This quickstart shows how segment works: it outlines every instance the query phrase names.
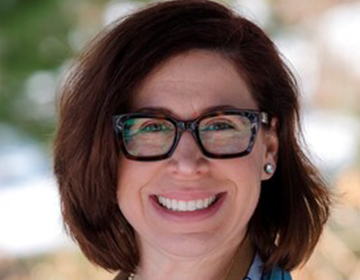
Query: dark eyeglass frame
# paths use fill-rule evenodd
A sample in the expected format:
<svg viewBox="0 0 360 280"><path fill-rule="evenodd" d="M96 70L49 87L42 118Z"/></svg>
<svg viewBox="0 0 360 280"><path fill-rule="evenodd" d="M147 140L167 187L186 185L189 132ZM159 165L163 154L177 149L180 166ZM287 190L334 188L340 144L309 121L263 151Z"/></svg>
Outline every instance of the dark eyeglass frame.
<svg viewBox="0 0 360 280"><path fill-rule="evenodd" d="M205 113L195 119L187 121L182 121L164 113L156 112L137 112L113 116L113 124L116 134L117 139L120 140L121 148L125 156L129 159L139 161L155 161L167 159L172 156L179 142L183 132L188 131L192 134L199 148L206 157L216 159L227 159L239 157L242 157L250 153L255 143L256 137L261 124L269 124L269 114L266 112L250 109L223 109L221 110L217 110ZM218 116L222 115L239 115L247 117L251 124L251 137L247 148L243 152L232 154L214 154L207 151L203 145L199 133L199 124L204 118ZM126 121L133 118L159 118L168 121L173 124L176 130L175 133L175 137L172 145L168 152L162 155L152 156L135 156L129 153L124 143L124 125Z"/></svg>

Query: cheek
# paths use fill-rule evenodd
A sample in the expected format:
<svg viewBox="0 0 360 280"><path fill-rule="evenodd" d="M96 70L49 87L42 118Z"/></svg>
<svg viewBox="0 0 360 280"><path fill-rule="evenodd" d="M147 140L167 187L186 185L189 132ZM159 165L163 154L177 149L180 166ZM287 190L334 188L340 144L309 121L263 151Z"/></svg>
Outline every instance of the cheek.
<svg viewBox="0 0 360 280"><path fill-rule="evenodd" d="M247 164L244 163L236 172L234 169L232 175L234 180L234 184L236 187L234 201L236 211L240 214L239 220L241 220L244 225L248 224L257 206L259 200L261 188L261 174L258 170L259 168L257 162L247 162Z"/></svg>
<svg viewBox="0 0 360 280"><path fill-rule="evenodd" d="M261 164L261 158L254 153L249 155L245 157L223 162L221 168L222 174L227 180L231 181L234 206L237 210L236 211L242 215L245 220L249 219L257 205L259 199L261 186L261 177L262 173Z"/></svg>
<svg viewBox="0 0 360 280"><path fill-rule="evenodd" d="M119 163L118 173L117 190L117 200L120 208L124 215L126 215L126 213L137 212L142 208L141 206L145 195L146 187L152 180L155 173L156 175L156 168L154 164L144 163L129 160L125 159L121 159Z"/></svg>
<svg viewBox="0 0 360 280"><path fill-rule="evenodd" d="M129 160L124 158L120 160L118 169L117 174L118 174L117 187L118 193L122 193L126 192L126 193L134 191L137 189L141 188L142 185L146 184L146 181L150 178L148 178L151 174L151 170L149 170L149 165L140 162Z"/></svg>
<svg viewBox="0 0 360 280"><path fill-rule="evenodd" d="M244 158L245 162L243 167L245 171L243 172L248 172L248 174L253 176L258 179L260 185L265 162L265 160L266 148L262 140L261 134L259 134L256 143L253 148L252 152Z"/></svg>
<svg viewBox="0 0 360 280"><path fill-rule="evenodd" d="M236 184L245 185L249 184L254 185L260 185L263 168L263 156L260 148L255 146L250 154L244 157L240 158L236 158L231 160L227 160L221 163L221 169L223 174L224 174Z"/></svg>
<svg viewBox="0 0 360 280"><path fill-rule="evenodd" d="M137 187L142 183L137 181L140 176L135 176L136 174L135 172L136 168L132 168L132 164L126 164L122 161L118 170L117 193L117 200L118 206L120 210L128 222L133 226L140 222L141 222L141 207L139 207L141 204L141 197L139 191L137 191Z"/></svg>
<svg viewBox="0 0 360 280"><path fill-rule="evenodd" d="M132 204L129 202L135 199L138 200L135 195L136 194L135 189L138 184L137 183L136 169L136 167L132 162L125 159L121 159L119 163L118 171L117 172L118 176L117 183L117 200L120 207L123 213L125 213L127 208Z"/></svg>
<svg viewBox="0 0 360 280"><path fill-rule="evenodd" d="M258 164L252 162L246 161L241 164L237 164L237 169L236 167L228 168L227 171L227 177L232 181L235 188L234 193L235 191L235 199L243 205L245 206L249 204L256 204L259 196L261 183L261 174Z"/></svg>

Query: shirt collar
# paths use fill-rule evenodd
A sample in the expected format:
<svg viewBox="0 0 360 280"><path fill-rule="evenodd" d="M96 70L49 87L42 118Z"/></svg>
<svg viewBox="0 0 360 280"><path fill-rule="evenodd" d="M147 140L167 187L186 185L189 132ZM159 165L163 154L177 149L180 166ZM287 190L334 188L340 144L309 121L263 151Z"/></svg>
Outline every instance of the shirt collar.
<svg viewBox="0 0 360 280"><path fill-rule="evenodd" d="M261 280L262 274L262 270L263 262L258 254L256 254L252 263L250 267L247 276L244 278L247 280Z"/></svg>

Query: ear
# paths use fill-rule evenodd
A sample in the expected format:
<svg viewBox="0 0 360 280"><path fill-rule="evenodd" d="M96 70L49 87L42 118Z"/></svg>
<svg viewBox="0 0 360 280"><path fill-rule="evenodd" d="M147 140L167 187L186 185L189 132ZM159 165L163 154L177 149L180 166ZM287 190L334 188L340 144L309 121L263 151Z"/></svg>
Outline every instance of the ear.
<svg viewBox="0 0 360 280"><path fill-rule="evenodd" d="M277 131L278 131L278 119L275 117L273 117L270 124L270 128L264 130L264 137L265 149L263 161L262 180L266 180L270 179L273 175L276 169L278 156L279 142ZM265 168L266 164L270 164L273 166L273 170L275 170L270 174L269 175L266 171L265 173Z"/></svg>

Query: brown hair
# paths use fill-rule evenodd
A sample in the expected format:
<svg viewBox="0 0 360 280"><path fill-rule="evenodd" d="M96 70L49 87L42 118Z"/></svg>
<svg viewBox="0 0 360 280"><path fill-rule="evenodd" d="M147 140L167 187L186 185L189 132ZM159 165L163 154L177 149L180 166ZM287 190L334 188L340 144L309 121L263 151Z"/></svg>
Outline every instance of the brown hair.
<svg viewBox="0 0 360 280"><path fill-rule="evenodd" d="M83 54L64 85L60 105L60 116L58 130L54 145L54 171L57 178L61 197L63 216L67 230L76 241L89 260L105 269L133 272L138 264L139 256L133 230L120 211L116 201L117 167L121 155L112 126L112 115L130 112L131 100L137 87L154 67L174 55L192 49L204 49L222 53L237 67L245 79L260 109L278 118L279 153L277 170L270 180L262 182L262 191L258 206L250 222L249 231L255 247L264 261L266 270L277 265L289 271L307 260L315 247L329 214L330 195L320 174L300 148L299 141L300 134L298 91L295 80L282 60L273 43L260 28L222 5L206 0L181 0L154 4L127 17L102 32Z"/></svg>

